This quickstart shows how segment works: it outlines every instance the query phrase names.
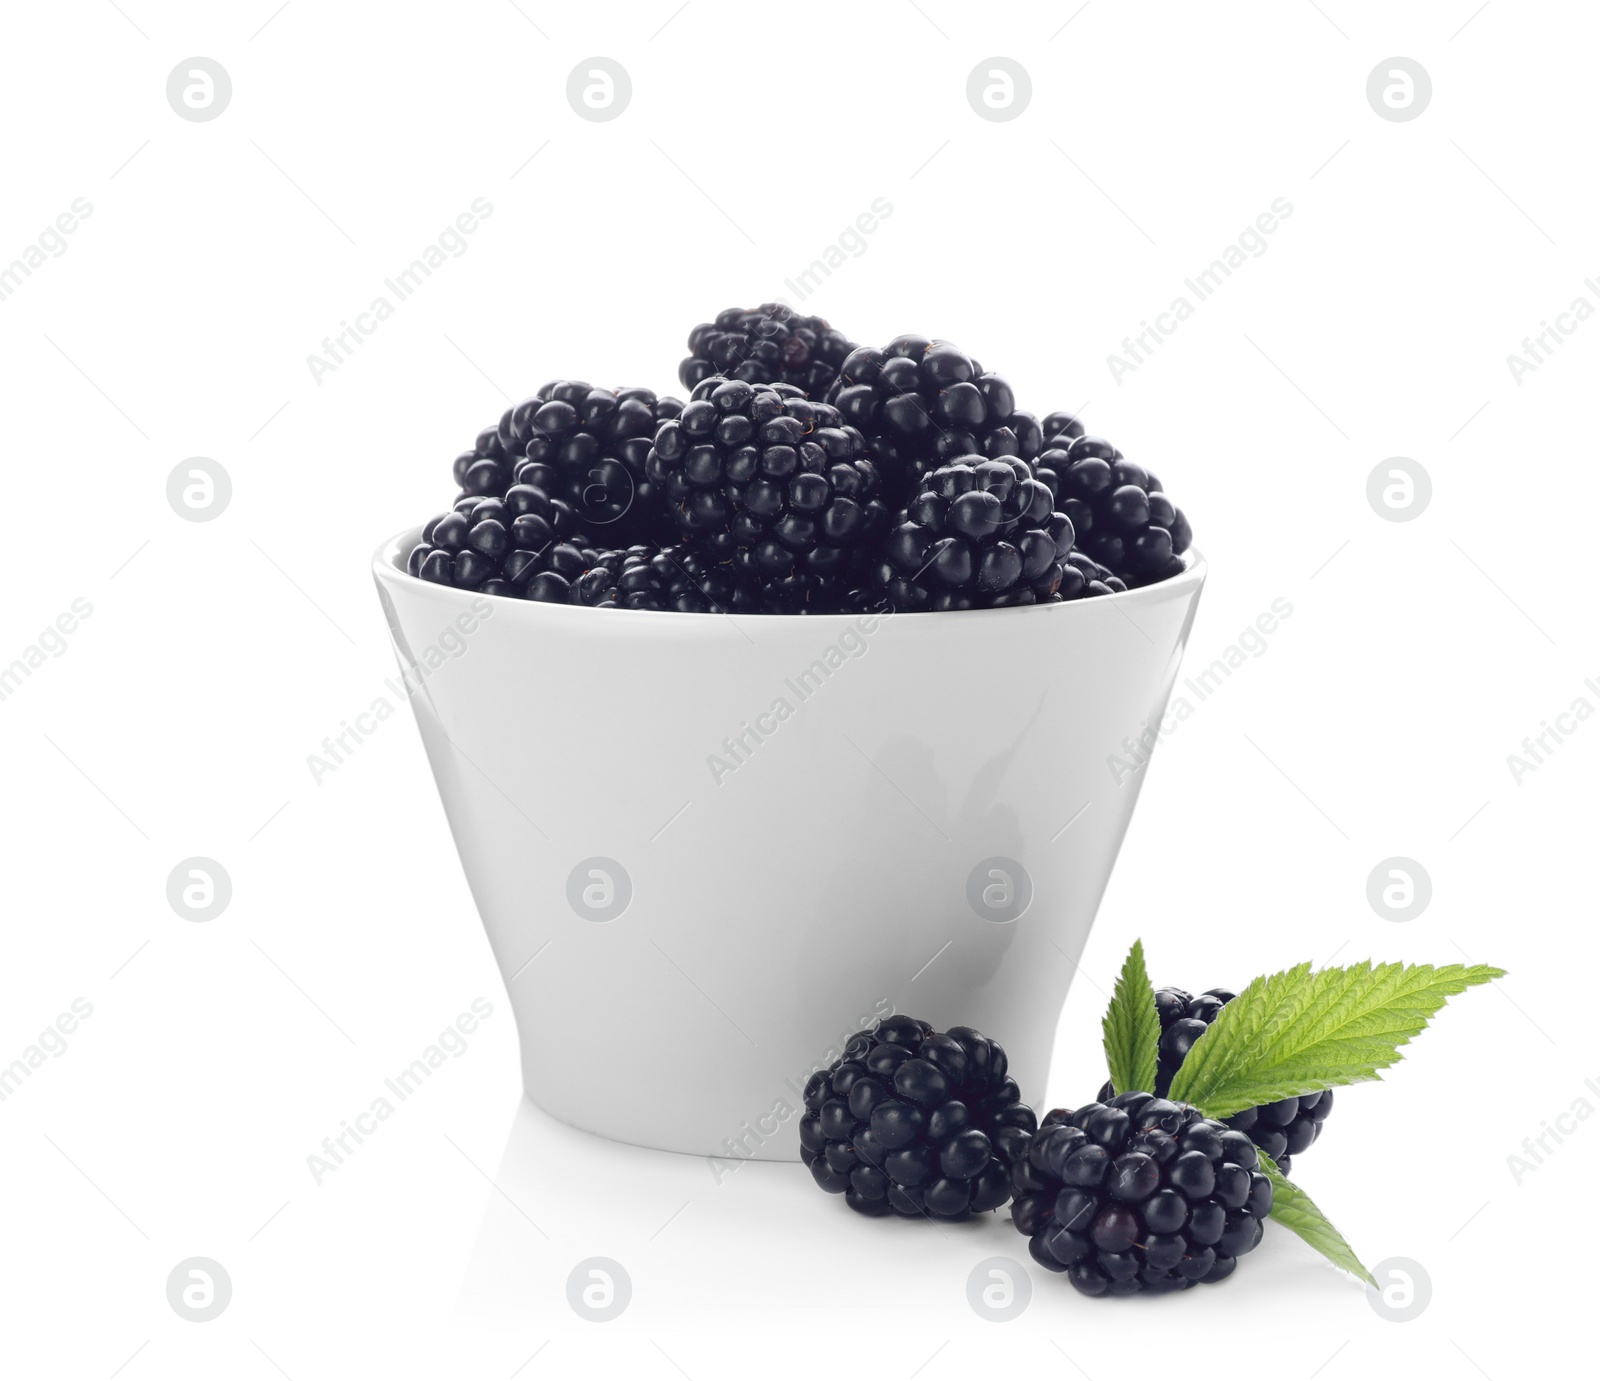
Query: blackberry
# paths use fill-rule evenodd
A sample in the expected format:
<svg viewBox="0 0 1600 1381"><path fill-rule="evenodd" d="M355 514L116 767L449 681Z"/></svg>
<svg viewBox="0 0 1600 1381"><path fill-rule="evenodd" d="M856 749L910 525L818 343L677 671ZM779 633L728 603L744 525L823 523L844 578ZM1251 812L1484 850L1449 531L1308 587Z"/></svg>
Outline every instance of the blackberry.
<svg viewBox="0 0 1600 1381"><path fill-rule="evenodd" d="M739 583L723 565L697 559L688 548L639 544L621 551L577 545L584 539L552 546L547 553L518 573L526 598L604 608L691 612L766 612L763 592L749 583Z"/></svg>
<svg viewBox="0 0 1600 1381"><path fill-rule="evenodd" d="M913 501L923 476L942 463L970 455L994 459L1014 457L1032 462L1043 443L1042 427L1030 414L1018 412L1010 385L999 375L985 372L977 362L951 343L908 333L881 348L859 347L847 357L827 398L867 438L868 452L883 471L891 500L901 507Z"/></svg>
<svg viewBox="0 0 1600 1381"><path fill-rule="evenodd" d="M660 611L668 608L671 595L669 583L657 565L660 549L651 544L639 544L622 551L580 551L589 562L583 572L570 581L568 602L592 607Z"/></svg>
<svg viewBox="0 0 1600 1381"><path fill-rule="evenodd" d="M885 489L893 495L909 501L932 468L974 455L988 459L1014 458L1030 462L1030 470L1042 448L1042 429L1032 414L1016 411L975 431L964 428L940 428L930 446L926 439L909 440L881 430L867 436L867 453L884 475L896 477Z"/></svg>
<svg viewBox="0 0 1600 1381"><path fill-rule="evenodd" d="M1065 576L1064 560L1074 545L1073 525L1064 515L1053 511L1053 496L1022 459L968 456L926 474L910 507L900 514L872 574L874 583L894 609L945 610L1042 602L1056 596Z"/></svg>
<svg viewBox="0 0 1600 1381"><path fill-rule="evenodd" d="M452 473L461 497L502 497L513 480L513 472L520 457L508 452L500 437L498 427L490 426L479 432L472 449L462 452L453 462Z"/></svg>
<svg viewBox="0 0 1600 1381"><path fill-rule="evenodd" d="M469 492L498 478L508 465L512 482L534 484L572 508L586 527L619 547L631 539L670 539L670 528L661 521L661 504L646 473L646 461L657 425L681 412L683 403L642 388L602 389L581 381L558 380L544 384L535 395L505 411L490 443L482 433L477 448L500 453L467 465L460 479Z"/></svg>
<svg viewBox="0 0 1600 1381"><path fill-rule="evenodd" d="M768 588L752 575L737 568L724 552L719 552L706 542L681 542L662 547L650 564L659 581L667 608L680 612L701 613L760 613L789 611L789 599L798 597L792 589Z"/></svg>
<svg viewBox="0 0 1600 1381"><path fill-rule="evenodd" d="M678 366L681 385L690 391L711 376L721 376L755 384L788 384L801 390L806 396L820 401L835 380L841 364L856 345L821 318L799 315L783 304L769 303L752 310L731 308L719 313L714 322L697 325L688 337L689 356Z"/></svg>
<svg viewBox="0 0 1600 1381"><path fill-rule="evenodd" d="M1272 1202L1272 1183L1257 1167L1256 1148L1247 1136L1201 1114L1197 1109L1137 1091L1078 1108L1049 1112L1012 1168L1013 1225L1029 1239L1030 1255L1048 1270L1066 1273L1071 1284L1085 1295L1163 1293L1224 1280L1260 1241Z"/></svg>
<svg viewBox="0 0 1600 1381"><path fill-rule="evenodd" d="M512 485L501 498L471 494L460 497L451 511L433 519L422 529L421 540L408 556L408 570L423 579L487 593L536 598L550 598L555 586L543 581L539 596L529 592L535 577L550 571L566 582L587 567L577 565L573 555L590 546L587 537L579 531L573 509L534 485Z"/></svg>
<svg viewBox="0 0 1600 1381"><path fill-rule="evenodd" d="M1286 1176L1291 1173L1292 1157L1306 1150L1318 1137L1334 1103L1331 1089L1247 1109L1224 1120L1227 1127L1243 1132L1275 1161ZM1225 988L1213 988L1195 997L1181 988L1167 987L1155 991L1155 1001L1162 1032L1158 1047L1157 1096L1165 1097L1180 1066L1205 1029L1237 994ZM1112 1086L1108 1081L1099 1092L1102 1102L1111 1096Z"/></svg>
<svg viewBox="0 0 1600 1381"><path fill-rule="evenodd" d="M1102 438L1086 435L1080 422L1068 413L1052 413L1044 420L1045 444L1037 459L1038 477L1049 486L1062 511L1073 521L1081 549L1133 587L1176 576L1185 568L1180 556L1192 543L1192 533L1187 519L1164 492L1159 479L1144 468L1127 460L1113 444Z"/></svg>
<svg viewBox="0 0 1600 1381"><path fill-rule="evenodd" d="M845 1195L847 1205L864 1214L960 1218L998 1208L1010 1198L1012 1160L1022 1154L1036 1123L1031 1109L1021 1103L1016 1084L1007 1077L1004 1048L965 1026L937 1035L928 1023L897 1015L851 1038L839 1062L812 1075L805 1088L805 1110L799 1128L803 1159L821 1189Z"/></svg>
<svg viewBox="0 0 1600 1381"><path fill-rule="evenodd" d="M1058 595L1064 600L1121 592L1129 588L1122 579L1084 553L1074 551L1065 556L1063 580Z"/></svg>
<svg viewBox="0 0 1600 1381"><path fill-rule="evenodd" d="M686 540L702 542L754 579L797 594L816 581L846 578L855 552L887 528L889 512L878 496L879 478L874 464L863 458L863 439L830 405L808 401L798 388L784 384L754 384L713 375L697 384L682 414L658 427L646 467L649 479L667 495L679 531Z"/></svg>
<svg viewBox="0 0 1600 1381"><path fill-rule="evenodd" d="M1330 1089L1296 1098L1291 1098L1245 1110L1224 1120L1228 1126L1243 1131L1276 1162L1285 1177L1292 1172L1292 1156L1303 1151L1320 1137L1323 1123L1331 1112L1334 1092Z"/></svg>

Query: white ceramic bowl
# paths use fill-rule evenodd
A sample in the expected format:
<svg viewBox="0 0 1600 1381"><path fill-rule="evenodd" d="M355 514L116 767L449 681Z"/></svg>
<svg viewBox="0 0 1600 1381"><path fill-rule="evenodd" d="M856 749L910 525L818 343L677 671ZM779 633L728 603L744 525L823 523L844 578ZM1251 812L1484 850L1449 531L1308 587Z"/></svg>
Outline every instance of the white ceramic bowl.
<svg viewBox="0 0 1600 1381"><path fill-rule="evenodd" d="M1056 1023L1145 774L1114 767L1165 710L1205 576L1199 561L1171 581L1108 597L1025 609L880 616L783 617L605 611L476 595L411 578L403 568L417 530L385 543L373 561L379 591L444 808L517 1020L526 1093L555 1118L624 1142L715 1157L797 1159L802 1085L858 1027L893 1012L976 1027L1004 1044L1024 1096L1042 1096Z"/></svg>

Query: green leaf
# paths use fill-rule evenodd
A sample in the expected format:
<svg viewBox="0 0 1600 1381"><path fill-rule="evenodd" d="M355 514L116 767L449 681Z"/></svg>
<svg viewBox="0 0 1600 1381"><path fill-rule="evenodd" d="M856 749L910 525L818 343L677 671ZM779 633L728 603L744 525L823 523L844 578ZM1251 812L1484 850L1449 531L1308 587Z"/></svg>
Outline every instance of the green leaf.
<svg viewBox="0 0 1600 1381"><path fill-rule="evenodd" d="M1152 986L1146 971L1141 941L1135 940L1119 976L1103 1024L1104 1048L1115 1093L1138 1091L1154 1093L1157 1068L1157 1046L1161 1032Z"/></svg>
<svg viewBox="0 0 1600 1381"><path fill-rule="evenodd" d="M1253 981L1237 998L1227 1004L1190 1051L1173 1080L1168 1097L1197 1106L1210 1117L1222 1119L1248 1108L1328 1088L1379 1078L1379 1071L1401 1060L1400 1047L1421 1032L1450 996L1503 975L1504 971L1490 966L1374 964L1370 962L1312 972L1309 963Z"/></svg>
<svg viewBox="0 0 1600 1381"><path fill-rule="evenodd" d="M1269 1217L1294 1232L1338 1267L1355 1275L1368 1284L1376 1286L1376 1282L1343 1237L1305 1192L1282 1175L1275 1162L1258 1148L1260 1168L1272 1182L1274 1195Z"/></svg>

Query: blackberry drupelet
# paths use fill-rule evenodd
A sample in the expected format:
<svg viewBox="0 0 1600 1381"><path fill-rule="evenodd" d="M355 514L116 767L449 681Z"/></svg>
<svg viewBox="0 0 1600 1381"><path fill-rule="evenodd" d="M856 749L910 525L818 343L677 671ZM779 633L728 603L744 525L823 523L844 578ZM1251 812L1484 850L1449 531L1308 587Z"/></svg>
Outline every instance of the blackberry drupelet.
<svg viewBox="0 0 1600 1381"><path fill-rule="evenodd" d="M863 438L830 405L808 401L798 388L783 384L754 384L713 375L697 384L682 414L658 427L646 472L669 500L677 527L686 540L705 543L749 577L772 587L775 597L800 596L817 581L846 579L855 553L886 529L889 514L879 496L877 469L863 457Z"/></svg>
<svg viewBox="0 0 1600 1381"><path fill-rule="evenodd" d="M1085 428L1077 416L1065 411L1056 411L1046 415L1041 422L1042 433L1051 446L1058 447L1069 445L1071 441L1085 434Z"/></svg>
<svg viewBox="0 0 1600 1381"><path fill-rule="evenodd" d="M979 364L953 344L910 333L896 338L884 347L858 347L845 360L827 400L867 438L868 452L883 471L890 503L900 507L912 503L924 474L947 461L975 454L985 458L1017 457L1031 462L1042 448L1043 430L1033 415L1017 411L1012 389L1000 375L984 372Z"/></svg>
<svg viewBox="0 0 1600 1381"><path fill-rule="evenodd" d="M1068 413L1050 413L1044 421L1045 446L1036 459L1039 478L1049 486L1059 506L1073 520L1081 550L1117 574L1130 588L1169 578L1184 570L1180 557L1193 541L1188 520L1163 491L1159 479L1140 466L1126 460L1118 449L1102 438L1086 435L1080 422Z"/></svg>
<svg viewBox="0 0 1600 1381"><path fill-rule="evenodd" d="M799 1129L803 1159L820 1188L845 1195L848 1206L864 1214L958 1218L999 1208L1010 1196L1012 1159L1022 1154L1036 1121L1007 1074L1004 1048L968 1027L955 1027L939 1035L928 1023L893 1015L873 1030L851 1037L839 1062L812 1075L805 1088L805 1111Z"/></svg>
<svg viewBox="0 0 1600 1381"><path fill-rule="evenodd" d="M1054 510L1051 493L1021 458L988 459L973 454L933 470L923 478L917 496L898 519L872 574L873 583L894 608L904 610L949 610L1043 602L1057 596L1065 575L1064 560L1073 548L1072 522Z"/></svg>
<svg viewBox="0 0 1600 1381"><path fill-rule="evenodd" d="M1306 1150L1318 1137L1334 1103L1331 1089L1244 1110L1224 1120L1227 1127L1244 1132L1277 1163L1286 1176L1291 1173L1292 1157ZM1180 1066L1205 1029L1237 994L1225 988L1212 988L1196 997L1181 988L1167 987L1155 991L1155 1001L1162 1032L1158 1048L1157 1095L1165 1097ZM1112 1086L1108 1081L1099 1092L1102 1101L1111 1096Z"/></svg>
<svg viewBox="0 0 1600 1381"><path fill-rule="evenodd" d="M1029 1239L1030 1255L1048 1270L1066 1273L1071 1284L1085 1295L1163 1293L1224 1280L1260 1241L1272 1202L1272 1182L1258 1170L1255 1147L1246 1135L1203 1116L1197 1109L1138 1092L1047 1114L1012 1167L1013 1225Z"/></svg>
<svg viewBox="0 0 1600 1381"><path fill-rule="evenodd" d="M692 390L711 376L723 376L754 384L784 383L800 389L807 397L820 401L835 380L841 364L856 345L822 319L798 314L783 304L769 303L752 310L729 308L718 314L714 322L697 325L688 337L689 356L678 366L682 387Z"/></svg>

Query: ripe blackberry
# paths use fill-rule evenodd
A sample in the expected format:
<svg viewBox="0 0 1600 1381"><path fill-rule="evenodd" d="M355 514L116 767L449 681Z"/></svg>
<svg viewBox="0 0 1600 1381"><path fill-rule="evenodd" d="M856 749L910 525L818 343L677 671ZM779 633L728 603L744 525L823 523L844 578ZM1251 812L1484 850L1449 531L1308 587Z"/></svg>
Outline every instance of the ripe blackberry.
<svg viewBox="0 0 1600 1381"><path fill-rule="evenodd" d="M1333 1104L1332 1089L1247 1109L1224 1120L1227 1127L1244 1132L1277 1163L1286 1176L1291 1173L1292 1157L1306 1150L1320 1135ZM1155 1001L1162 1032L1158 1047L1157 1096L1165 1097L1178 1070L1189 1051L1226 1004L1238 995L1231 990L1216 987L1194 997L1184 989L1166 987L1155 991ZM1111 1096L1112 1086L1108 1081L1099 1092L1102 1102Z"/></svg>
<svg viewBox="0 0 1600 1381"><path fill-rule="evenodd" d="M713 376L698 383L681 415L660 425L646 466L649 479L667 495L678 529L687 540L704 542L760 582L805 588L806 578L835 579L846 576L854 552L886 529L889 513L878 496L879 480L875 467L863 457L863 438L830 405L808 401L798 388L783 384L755 384Z"/></svg>
<svg viewBox="0 0 1600 1381"><path fill-rule="evenodd" d="M476 450L487 449L491 455L463 466L458 457L459 481L468 492L505 493L489 487L509 469L510 482L534 484L570 506L590 531L619 547L629 538L670 538L670 529L660 521L660 502L646 474L646 460L657 425L682 411L682 402L642 388L602 389L581 381L556 380L543 385L536 394L506 411L491 438L481 433Z"/></svg>
<svg viewBox="0 0 1600 1381"><path fill-rule="evenodd" d="M1037 459L1038 474L1074 525L1081 549L1133 587L1176 576L1184 567L1180 557L1193 541L1188 520L1163 491L1159 479L1144 468L1125 459L1118 449L1102 438L1086 435L1080 422L1068 413L1052 413L1044 420L1045 444Z"/></svg>
<svg viewBox="0 0 1600 1381"><path fill-rule="evenodd" d="M639 544L622 551L593 551L586 548L579 553L587 560L586 568L570 582L568 602L591 607L659 611L669 608L669 584L655 564L661 550L652 544Z"/></svg>
<svg viewBox="0 0 1600 1381"><path fill-rule="evenodd" d="M975 454L984 458L1016 457L1030 461L1040 452L1043 430L1031 414L1017 412L1011 387L999 374L985 373L977 362L950 343L908 333L881 347L858 347L845 360L827 400L867 438L868 452L884 473L890 499L901 506L910 504L924 475L944 462Z"/></svg>
<svg viewBox="0 0 1600 1381"><path fill-rule="evenodd" d="M520 457L509 452L501 441L498 426L489 426L479 433L472 448L459 454L453 462L452 473L461 497L502 497L513 481L513 473Z"/></svg>
<svg viewBox="0 0 1600 1381"><path fill-rule="evenodd" d="M422 579L492 594L548 599L556 596L557 584L539 578L548 573L559 581L563 600L566 586L589 566L580 553L590 547L589 539L577 529L577 518L569 506L534 485L513 485L501 498L476 495L462 495L451 511L429 521L408 558L408 571Z"/></svg>
<svg viewBox="0 0 1600 1381"><path fill-rule="evenodd" d="M800 315L783 304L769 303L752 310L732 308L720 312L714 322L697 325L688 337L689 356L679 365L679 378L684 388L692 390L711 376L721 376L755 384L783 383L797 388L810 398L821 401L855 344L821 318Z"/></svg>
<svg viewBox="0 0 1600 1381"><path fill-rule="evenodd" d="M930 447L926 439L907 439L882 430L867 436L867 454L885 476L895 477L895 482L885 486L886 492L909 501L933 468L974 455L988 459L1016 458L1033 463L1043 447L1040 423L1030 414L1018 411L975 431L964 428L939 429Z"/></svg>
<svg viewBox="0 0 1600 1381"><path fill-rule="evenodd" d="M1030 1254L1046 1269L1066 1273L1072 1286L1088 1295L1170 1292L1225 1279L1260 1240L1272 1202L1272 1184L1257 1168L1256 1149L1247 1136L1203 1116L1199 1110L1137 1091L1074 1109L1049 1112L1012 1168L1013 1225L1029 1239Z"/></svg>
<svg viewBox="0 0 1600 1381"><path fill-rule="evenodd" d="M805 1111L799 1129L803 1159L820 1188L845 1195L848 1206L864 1214L957 1218L998 1208L1009 1199L1012 1157L1022 1154L1036 1121L1007 1074L1004 1048L964 1026L937 1035L929 1024L897 1015L851 1038L839 1062L812 1075L805 1088Z"/></svg>
<svg viewBox="0 0 1600 1381"><path fill-rule="evenodd" d="M1247 1109L1224 1120L1229 1127L1243 1131L1276 1162L1286 1177L1292 1172L1292 1156L1304 1150L1320 1137L1323 1123L1331 1112L1333 1101L1333 1090L1324 1091Z"/></svg>
<svg viewBox="0 0 1600 1381"><path fill-rule="evenodd" d="M726 552L718 552L707 542L680 542L661 547L650 563L663 591L664 607L682 613L762 613L795 612L788 602L799 594L790 587L767 586L747 571L737 568Z"/></svg>
<svg viewBox="0 0 1600 1381"><path fill-rule="evenodd" d="M1058 595L1064 600L1122 592L1129 588L1122 579L1084 553L1073 550L1064 559L1064 576Z"/></svg>
<svg viewBox="0 0 1600 1381"><path fill-rule="evenodd" d="M1051 493L1021 458L988 459L972 454L926 474L911 505L899 515L871 575L873 584L893 608L903 610L950 610L1043 602L1057 595L1065 577L1065 559L1073 548L1072 522L1054 510Z"/></svg>

